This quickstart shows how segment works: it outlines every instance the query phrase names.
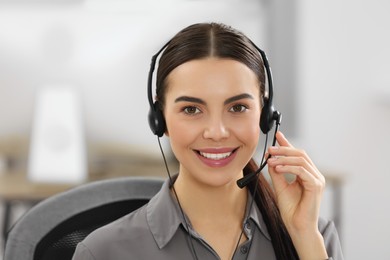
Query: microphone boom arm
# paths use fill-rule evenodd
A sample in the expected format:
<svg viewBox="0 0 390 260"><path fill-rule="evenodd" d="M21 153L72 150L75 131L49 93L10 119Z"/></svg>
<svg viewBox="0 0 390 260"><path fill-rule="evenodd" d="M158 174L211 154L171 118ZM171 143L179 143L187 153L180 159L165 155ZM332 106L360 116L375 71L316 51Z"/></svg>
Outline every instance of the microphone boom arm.
<svg viewBox="0 0 390 260"><path fill-rule="evenodd" d="M242 178L240 178L237 182L238 187L242 189L243 188L247 186L252 180L255 176L256 177L267 164L267 162L270 157L270 155L268 155L264 163L261 164L263 165L260 165L259 169L254 172L248 174ZM273 139L272 146L275 146L276 142L276 134L279 128L281 122L282 116L280 112L275 110L273 115L276 122L274 135Z"/></svg>

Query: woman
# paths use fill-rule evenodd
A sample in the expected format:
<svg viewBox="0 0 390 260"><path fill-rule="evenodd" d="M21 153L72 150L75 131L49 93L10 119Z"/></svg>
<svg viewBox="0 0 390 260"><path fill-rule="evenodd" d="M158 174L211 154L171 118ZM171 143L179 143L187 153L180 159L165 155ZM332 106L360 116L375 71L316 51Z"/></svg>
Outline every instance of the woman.
<svg viewBox="0 0 390 260"><path fill-rule="evenodd" d="M256 150L260 134L259 124L265 92L265 75L263 61L257 49L246 36L230 27L217 23L192 25L179 32L169 43L160 58L156 83L156 109L162 112L164 134L169 138L172 149L180 164L178 175L165 183L159 193L144 207L90 234L77 248L73 259L240 259L343 259L335 226L319 218L320 203L325 184L324 178L305 152L292 146L280 131L276 135L278 146L269 148L268 169L272 180L273 190L262 175L252 179L248 186L242 189L236 185L236 181L246 175L256 171L258 167L252 158ZM293 182L286 182L285 173L293 174L296 178Z"/></svg>

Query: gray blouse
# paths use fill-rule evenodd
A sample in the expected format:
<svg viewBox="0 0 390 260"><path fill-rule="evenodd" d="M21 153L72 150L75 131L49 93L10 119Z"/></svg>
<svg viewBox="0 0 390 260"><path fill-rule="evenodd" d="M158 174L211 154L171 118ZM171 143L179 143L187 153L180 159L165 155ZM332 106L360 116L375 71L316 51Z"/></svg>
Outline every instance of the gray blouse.
<svg viewBox="0 0 390 260"><path fill-rule="evenodd" d="M188 231L177 202L171 194L169 186L169 180L167 180L158 194L151 199L148 204L116 221L98 229L91 233L85 240L78 244L74 255L73 260L146 260L156 259L160 260L185 259L213 260L220 259L213 249L191 226L188 220ZM247 221L243 226L247 241L239 246L232 260L276 259L273 249L270 236L259 210L255 203L253 207L247 207ZM342 260L343 257L336 228L333 223L320 219L319 229L323 236L329 257L335 260ZM192 245L196 254L196 259L191 249ZM192 244L188 240L192 238Z"/></svg>

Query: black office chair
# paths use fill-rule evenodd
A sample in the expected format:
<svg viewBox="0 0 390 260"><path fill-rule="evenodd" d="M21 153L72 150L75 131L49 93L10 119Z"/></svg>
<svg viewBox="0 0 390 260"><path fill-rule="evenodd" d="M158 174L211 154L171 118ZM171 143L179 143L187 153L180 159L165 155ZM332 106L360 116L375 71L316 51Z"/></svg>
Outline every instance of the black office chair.
<svg viewBox="0 0 390 260"><path fill-rule="evenodd" d="M163 180L156 178L124 177L93 182L82 185L51 197L41 202L28 211L14 226L10 231L6 242L4 260L68 260L72 258L76 245L95 229L115 220L140 207L149 201L161 188Z"/></svg>

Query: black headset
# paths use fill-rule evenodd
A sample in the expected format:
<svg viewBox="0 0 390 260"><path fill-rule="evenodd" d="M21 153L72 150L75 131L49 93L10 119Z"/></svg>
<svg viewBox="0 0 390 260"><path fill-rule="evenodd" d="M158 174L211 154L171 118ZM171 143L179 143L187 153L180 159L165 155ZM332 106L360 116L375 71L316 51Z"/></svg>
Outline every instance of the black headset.
<svg viewBox="0 0 390 260"><path fill-rule="evenodd" d="M251 42L253 46L257 49L261 56L267 76L268 88L268 96L263 98L263 106L260 119L260 128L263 133L266 134L271 130L276 120L280 120L280 114L274 107L272 102L273 96L273 86L272 75L268 60L266 56L264 51L259 48L252 42ZM157 58L161 52L165 49L170 42L169 40L152 58L151 61L150 70L148 76L148 82L147 89L148 97L150 108L148 116L149 124L152 132L159 137L162 137L166 130L166 125L162 110L159 101L153 102L152 87L153 75Z"/></svg>

